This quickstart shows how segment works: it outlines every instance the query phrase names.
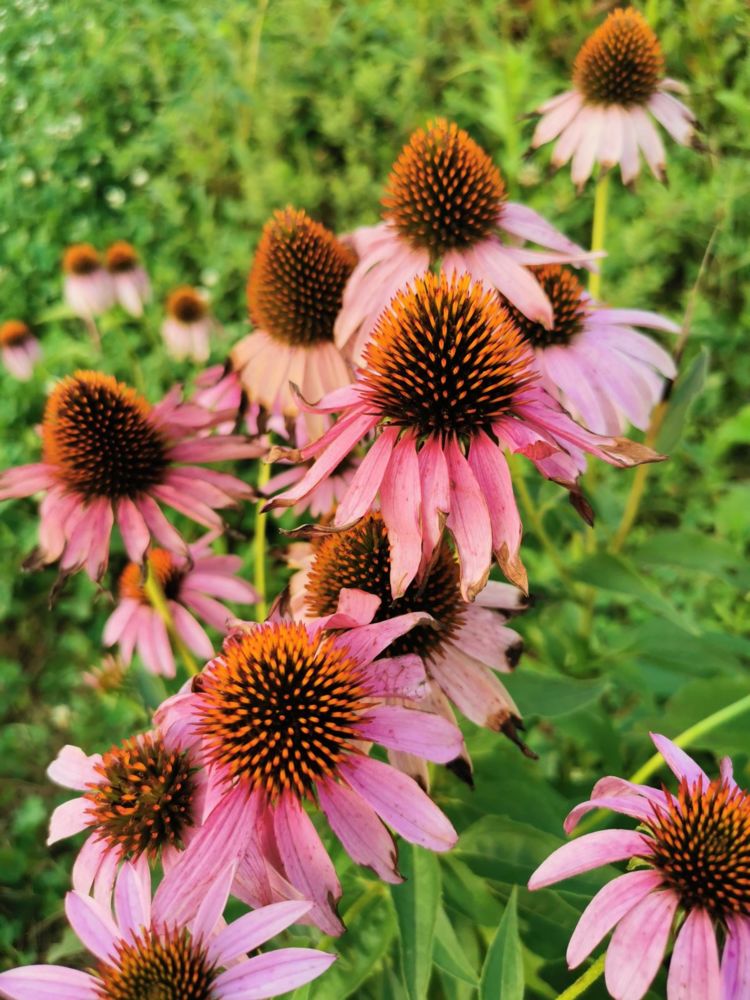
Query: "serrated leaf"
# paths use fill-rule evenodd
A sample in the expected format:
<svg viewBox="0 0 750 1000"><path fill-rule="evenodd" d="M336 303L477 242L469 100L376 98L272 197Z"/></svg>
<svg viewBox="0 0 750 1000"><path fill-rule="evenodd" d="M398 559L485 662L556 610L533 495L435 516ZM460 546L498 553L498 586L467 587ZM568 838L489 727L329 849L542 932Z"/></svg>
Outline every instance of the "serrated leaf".
<svg viewBox="0 0 750 1000"><path fill-rule="evenodd" d="M524 980L522 950L518 927L517 908L517 890L514 886L504 913L488 950L481 976L479 994L481 1000L523 1000L524 990Z"/></svg>
<svg viewBox="0 0 750 1000"><path fill-rule="evenodd" d="M404 883L391 887L400 933L401 954L404 982L409 1000L422 1000L426 997L432 971L434 931L440 901L441 881L439 864L433 853L413 845L404 844L399 853L400 868L405 879Z"/></svg>
<svg viewBox="0 0 750 1000"><path fill-rule="evenodd" d="M472 986L477 986L478 979L464 952L451 923L442 906L437 911L433 949L434 963L445 972L454 977Z"/></svg>

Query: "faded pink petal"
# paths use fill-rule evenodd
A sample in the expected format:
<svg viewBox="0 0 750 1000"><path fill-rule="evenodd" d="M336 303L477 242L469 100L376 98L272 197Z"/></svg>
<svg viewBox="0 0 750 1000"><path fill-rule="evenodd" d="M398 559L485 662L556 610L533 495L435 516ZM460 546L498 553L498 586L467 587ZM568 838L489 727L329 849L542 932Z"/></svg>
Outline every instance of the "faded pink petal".
<svg viewBox="0 0 750 1000"><path fill-rule="evenodd" d="M422 545L420 518L421 493L418 461L414 437L407 432L395 446L380 488L382 516L387 529L390 546L390 575L391 589L394 599L402 596L416 576L421 559Z"/></svg>
<svg viewBox="0 0 750 1000"><path fill-rule="evenodd" d="M413 754L438 763L446 763L454 758L461 752L463 739L459 729L445 719L438 716L396 705L380 705L372 709L357 722L357 730L362 736L386 747Z"/></svg>
<svg viewBox="0 0 750 1000"><path fill-rule="evenodd" d="M652 732L649 736L671 770L679 780L685 779L689 785L699 784L704 790L710 782L708 777L692 758L674 743L664 736Z"/></svg>
<svg viewBox="0 0 750 1000"><path fill-rule="evenodd" d="M344 785L333 780L328 780L319 784L317 790L320 804L333 831L353 860L372 869L380 878L389 883L397 883L402 881L397 869L397 849L392 836L386 829L374 811L359 794Z"/></svg>
<svg viewBox="0 0 750 1000"><path fill-rule="evenodd" d="M55 965L32 965L13 969L0 973L0 992L11 1000L99 1000L100 992L97 985L99 981L88 973Z"/></svg>
<svg viewBox="0 0 750 1000"><path fill-rule="evenodd" d="M106 961L114 955L117 941L121 938L118 929L109 913L92 898L76 892L67 892L65 899L65 910L69 923L83 944L94 956L102 961Z"/></svg>
<svg viewBox="0 0 750 1000"><path fill-rule="evenodd" d="M295 923L310 910L312 905L308 900L300 901L284 901L262 907L254 912L245 914L219 932L208 946L208 959L218 965L227 966L236 959L254 950Z"/></svg>
<svg viewBox="0 0 750 1000"><path fill-rule="evenodd" d="M283 948L256 956L239 965L220 974L213 985L219 1000L262 1000L284 994L320 976L336 959L335 955L307 948Z"/></svg>
<svg viewBox="0 0 750 1000"><path fill-rule="evenodd" d="M60 749L56 758L47 768L47 776L58 785L76 790L84 791L90 783L98 782L101 778L94 765L101 759L99 755L88 756L78 746L66 745Z"/></svg>
<svg viewBox="0 0 750 1000"><path fill-rule="evenodd" d="M60 840L79 833L88 826L90 821L88 811L90 803L82 798L76 798L67 801L56 807L50 818L49 831L47 841L48 846Z"/></svg>
<svg viewBox="0 0 750 1000"><path fill-rule="evenodd" d="M562 846L555 851L538 867L529 880L529 888L533 890L539 889L606 864L636 857L646 857L650 852L647 840L640 834L634 831L622 830L604 830L587 834Z"/></svg>
<svg viewBox="0 0 750 1000"><path fill-rule="evenodd" d="M679 901L677 895L671 891L658 891L649 894L625 915L616 928L607 951L605 963L605 979L608 990L616 1000L641 1000L648 990L662 962L669 937L672 923Z"/></svg>
<svg viewBox="0 0 750 1000"><path fill-rule="evenodd" d="M722 1000L742 1000L750 994L750 922L745 916L729 916L727 920L727 934L721 964Z"/></svg>
<svg viewBox="0 0 750 1000"><path fill-rule="evenodd" d="M455 437L451 436L446 441L445 452L450 484L450 510L446 523L455 541L461 568L461 591L463 599L470 602L484 586L488 578L491 563L492 537L490 518L485 497Z"/></svg>
<svg viewBox="0 0 750 1000"><path fill-rule="evenodd" d="M721 980L718 949L715 932L710 916L702 908L694 908L688 914L677 936L670 961L667 985L667 1000L721 1000Z"/></svg>

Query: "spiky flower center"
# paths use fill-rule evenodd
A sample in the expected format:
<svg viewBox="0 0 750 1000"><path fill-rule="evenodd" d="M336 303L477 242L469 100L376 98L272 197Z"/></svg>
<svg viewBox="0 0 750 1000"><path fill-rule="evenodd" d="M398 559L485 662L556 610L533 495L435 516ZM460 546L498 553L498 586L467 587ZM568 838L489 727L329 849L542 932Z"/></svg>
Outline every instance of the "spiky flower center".
<svg viewBox="0 0 750 1000"><path fill-rule="evenodd" d="M721 920L732 914L750 916L750 796L725 781L715 780L704 792L698 783L690 786L683 780L675 802L664 809L654 807L655 819L648 824L653 850L652 862L679 895L685 908L702 907Z"/></svg>
<svg viewBox="0 0 750 1000"><path fill-rule="evenodd" d="M63 257L63 269L65 273L79 276L92 274L101 268L101 259L97 250L89 243L71 245L67 248Z"/></svg>
<svg viewBox="0 0 750 1000"><path fill-rule="evenodd" d="M195 323L205 318L208 312L207 300L194 288L186 285L174 289L167 298L166 308L168 315L182 323L187 324Z"/></svg>
<svg viewBox="0 0 750 1000"><path fill-rule="evenodd" d="M451 250L470 247L487 238L496 228L506 189L499 172L483 149L463 129L441 118L414 132L393 166L382 202L385 216L415 248L428 250L433 261Z"/></svg>
<svg viewBox="0 0 750 1000"><path fill-rule="evenodd" d="M16 347L21 345L32 337L31 331L25 323L19 320L7 320L0 327L0 346L5 347Z"/></svg>
<svg viewBox="0 0 750 1000"><path fill-rule="evenodd" d="M265 789L272 798L287 789L301 797L309 794L318 781L336 772L337 765L351 750L350 741L357 738L357 720L367 704L360 664L330 636L310 638L304 625L275 622L235 635L225 642L224 652L200 678L200 726L210 759L224 770L227 776L248 780L253 787Z"/></svg>
<svg viewBox="0 0 750 1000"><path fill-rule="evenodd" d="M180 593L180 589L186 573L186 568L168 551L158 548L152 548L147 555L148 566L154 574L167 600L178 600ZM119 581L120 597L136 600L144 604L150 604L150 600L145 591L143 566L130 562L122 572Z"/></svg>
<svg viewBox="0 0 750 1000"><path fill-rule="evenodd" d="M585 42L576 57L573 73L574 84L591 104L632 106L645 104L654 93L664 73L664 59L658 39L641 14L632 8L614 10Z"/></svg>
<svg viewBox="0 0 750 1000"><path fill-rule="evenodd" d="M90 371L79 371L60 382L48 398L42 428L44 461L57 466L62 479L67 487L89 498L106 497L113 500L123 497L135 497L162 481L168 465L165 439L149 418L150 408L147 402L131 388L108 375Z"/></svg>
<svg viewBox="0 0 750 1000"><path fill-rule="evenodd" d="M382 599L373 621L384 621L409 612L428 612L435 620L438 627L418 626L392 643L385 655L417 654L424 657L439 653L446 641L453 637L463 621L465 605L460 593L458 564L447 542L442 543L425 578L412 583L402 597L394 600L391 594L390 577L390 547L385 526L380 513L370 513L352 528L325 537L317 547L306 585L306 603L311 614L321 617L336 612L340 589L361 589Z"/></svg>
<svg viewBox="0 0 750 1000"><path fill-rule="evenodd" d="M100 981L96 987L101 1000L216 1000L217 996L213 988L219 968L209 960L206 948L201 941L194 940L187 929L156 932L152 929L143 929L128 941L121 939L116 942L116 952L111 963L100 963L96 970Z"/></svg>
<svg viewBox="0 0 750 1000"><path fill-rule="evenodd" d="M194 775L187 752L167 749L160 736L147 735L127 740L104 754L96 769L101 776L101 782L91 785L86 797L90 802L91 825L95 827L100 838L112 845L118 845L126 857L137 858L145 852L152 859L165 846L182 847L183 834L193 823L193 807L196 791Z"/></svg>
<svg viewBox="0 0 750 1000"><path fill-rule="evenodd" d="M447 277L442 271L439 275L428 273L398 294L381 317L366 350L362 378L363 394L386 422L414 429L420 436L432 433L466 435L488 427L512 409L517 392L534 378L532 354L495 293L472 281L468 275Z"/></svg>
<svg viewBox="0 0 750 1000"><path fill-rule="evenodd" d="M139 266L139 257L133 246L125 241L117 241L107 249L105 256L105 262L108 270L112 273L126 273L135 269Z"/></svg>
<svg viewBox="0 0 750 1000"><path fill-rule="evenodd" d="M527 317L507 300L503 299L503 303L513 321L525 339L535 348L543 348L551 346L568 344L582 330L587 308L583 295L583 287L574 274L561 266L552 264L532 267L530 269L548 297L552 307L554 319L552 328L548 329L541 324Z"/></svg>
<svg viewBox="0 0 750 1000"><path fill-rule="evenodd" d="M247 292L249 311L253 324L285 344L292 346L308 346L332 341L334 323L341 308L345 285L356 264L356 255L323 226L309 218L305 212L288 208L276 212L265 225L249 276Z"/></svg>

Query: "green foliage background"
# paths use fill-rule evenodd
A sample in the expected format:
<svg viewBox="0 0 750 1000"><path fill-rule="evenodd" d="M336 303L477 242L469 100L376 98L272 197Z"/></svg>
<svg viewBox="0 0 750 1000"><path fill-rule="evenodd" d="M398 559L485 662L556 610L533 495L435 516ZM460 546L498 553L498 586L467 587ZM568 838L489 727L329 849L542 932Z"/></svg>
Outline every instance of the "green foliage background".
<svg viewBox="0 0 750 1000"><path fill-rule="evenodd" d="M184 280L208 287L222 328L214 342L215 361L245 329L244 281L261 225L274 208L294 202L337 230L375 221L387 168L412 129L436 113L455 118L495 157L513 197L536 207L581 243L588 242L593 188L577 197L566 174L548 175L548 149L523 160L531 129L522 116L563 87L578 45L606 13L606 3L346 0L324 2L212 0L103 2L18 0L0 8L0 319L16 316L36 323L45 348L45 369L26 387L0 372L2 466L37 460L39 421L49 380L82 365L100 366L143 387L153 400L173 381L196 373L165 358L158 335L162 296ZM327 977L303 993L314 998L497 998L550 998L572 980L564 965L565 945L580 909L608 873L597 873L532 896L524 887L532 868L562 840L562 817L602 773L630 774L650 755L649 726L671 735L748 692L750 491L747 482L750 430L747 276L750 248L748 16L743 0L651 1L646 11L662 40L671 74L688 82L709 150L704 156L669 144L669 187L642 176L634 193L614 185L603 290L610 302L690 316L691 333L673 410L661 442L672 458L651 471L639 520L618 557L605 552L621 516L633 474L599 469L588 485L598 517L594 533L582 528L558 488L521 469L550 545L526 516L525 554L537 604L517 623L528 649L510 686L527 718L529 742L541 759L532 763L497 736L468 730L477 773L473 793L444 772L434 774L435 795L462 833L457 850L443 859L403 846L408 883L392 892L336 854L345 886L342 911L350 932L334 945L342 957ZM161 697L160 685L135 669L119 692L96 696L80 679L101 657L100 635L110 604L86 579L75 579L53 612L46 605L54 570L24 577L19 565L36 538L36 505L24 500L2 507L0 603L0 803L6 824L0 843L0 967L35 961L86 962L65 926L61 904L77 844L43 845L49 812L65 795L45 780L45 768L63 742L98 751L147 723L147 707ZM59 260L66 244L87 239L101 247L120 237L136 244L150 269L158 296L143 325L114 314L104 321L104 358L96 360L82 328L60 309ZM712 770L719 754L733 753L740 784L750 782L747 716L718 729L694 747ZM254 515L246 509L234 525L250 536ZM273 586L281 586L285 572L274 564ZM249 556L249 543L233 540L233 549ZM664 996L663 980L648 996Z"/></svg>

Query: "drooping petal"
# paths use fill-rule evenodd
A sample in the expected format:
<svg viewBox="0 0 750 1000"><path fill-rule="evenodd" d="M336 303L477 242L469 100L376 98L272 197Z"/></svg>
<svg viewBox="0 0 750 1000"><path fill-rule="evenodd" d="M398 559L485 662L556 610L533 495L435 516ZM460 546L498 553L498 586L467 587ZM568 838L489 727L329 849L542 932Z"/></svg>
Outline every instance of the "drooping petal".
<svg viewBox="0 0 750 1000"><path fill-rule="evenodd" d="M73 891L66 894L65 901L65 911L72 928L86 948L101 961L107 961L115 952L117 942L120 936L118 929L109 913L92 898Z"/></svg>
<svg viewBox="0 0 750 1000"><path fill-rule="evenodd" d="M347 525L359 519L371 508L384 476L399 434L399 427L387 427L377 438L365 456L347 487L345 496L336 511L334 522L337 526Z"/></svg>
<svg viewBox="0 0 750 1000"><path fill-rule="evenodd" d="M648 990L661 964L669 937L673 918L679 902L678 896L671 891L658 891L650 893L624 916L614 931L605 959L605 982L610 993L619 1000L641 1000Z"/></svg>
<svg viewBox="0 0 750 1000"><path fill-rule="evenodd" d="M0 973L0 993L11 1000L98 1000L101 995L97 985L99 981L88 973L55 965L29 965Z"/></svg>
<svg viewBox="0 0 750 1000"><path fill-rule="evenodd" d="M421 491L422 569L429 564L430 560L441 539L446 519L450 510L450 484L445 456L440 438L436 435L430 435L418 454Z"/></svg>
<svg viewBox="0 0 750 1000"><path fill-rule="evenodd" d="M405 434L394 448L380 487L382 517L387 530L390 547L390 577L392 596L396 599L402 596L416 576L421 561L422 541L420 518L421 494L419 464L413 434Z"/></svg>
<svg viewBox="0 0 750 1000"><path fill-rule="evenodd" d="M721 964L722 1000L740 1000L750 994L750 923L745 916L732 916L727 918L727 932Z"/></svg>
<svg viewBox="0 0 750 1000"><path fill-rule="evenodd" d="M390 619L354 628L337 638L336 643L345 647L363 663L370 663L396 639L405 634L417 625L424 625L435 622L427 612L409 612Z"/></svg>
<svg viewBox="0 0 750 1000"><path fill-rule="evenodd" d="M402 880L397 869L397 849L392 836L382 823L375 812L361 796L345 785L332 780L318 784L319 801L332 829L352 859L359 864L369 867L383 880L390 883L397 883Z"/></svg>
<svg viewBox="0 0 750 1000"><path fill-rule="evenodd" d="M245 914L220 931L208 946L208 960L221 966L226 966L243 955L251 952L295 923L311 909L312 904L306 900L290 900L267 905L253 912Z"/></svg>
<svg viewBox="0 0 750 1000"><path fill-rule="evenodd" d="M631 858L648 856L649 851L646 839L638 832L626 830L604 830L587 834L562 846L555 851L538 867L529 880L529 888L533 890L539 889L606 864Z"/></svg>
<svg viewBox="0 0 750 1000"><path fill-rule="evenodd" d="M668 1000L722 1000L719 956L716 935L711 919L705 910L695 907L688 914L677 936L670 961L667 985Z"/></svg>
<svg viewBox="0 0 750 1000"><path fill-rule="evenodd" d="M366 739L379 743L385 747L410 753L438 763L446 763L454 759L461 751L464 739L457 727L442 717L396 705L378 705L357 721L357 730Z"/></svg>
<svg viewBox="0 0 750 1000"><path fill-rule="evenodd" d="M262 1000L284 994L320 976L336 959L335 955L307 948L284 948L256 956L220 974L213 985L219 1000Z"/></svg>
<svg viewBox="0 0 750 1000"><path fill-rule="evenodd" d="M227 903L238 863L238 858L234 858L224 870L219 872L202 899L196 915L192 923L191 932L196 939L208 940L216 928L222 916Z"/></svg>
<svg viewBox="0 0 750 1000"><path fill-rule="evenodd" d="M452 435L446 442L445 451L450 483L450 510L446 523L455 541L461 569L461 592L464 600L471 601L484 586L489 576L492 548L492 532L487 503L480 486L456 439Z"/></svg>
<svg viewBox="0 0 750 1000"><path fill-rule="evenodd" d="M148 866L137 868L129 862L124 862L116 881L114 896L115 912L120 933L123 938L130 941L145 928L150 928L151 917L150 876Z"/></svg>
<svg viewBox="0 0 750 1000"><path fill-rule="evenodd" d="M121 533L127 554L131 561L141 564L149 544L150 538L150 531L136 504L126 496L117 500L116 513L117 522Z"/></svg>

